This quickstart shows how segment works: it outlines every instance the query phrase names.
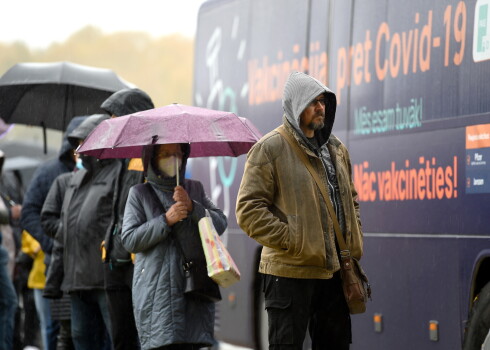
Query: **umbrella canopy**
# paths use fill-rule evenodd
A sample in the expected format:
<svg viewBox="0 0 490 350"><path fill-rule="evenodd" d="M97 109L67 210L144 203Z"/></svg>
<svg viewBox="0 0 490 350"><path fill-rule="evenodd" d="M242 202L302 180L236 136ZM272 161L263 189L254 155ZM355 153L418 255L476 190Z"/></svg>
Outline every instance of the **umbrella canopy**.
<svg viewBox="0 0 490 350"><path fill-rule="evenodd" d="M261 134L250 121L233 113L176 104L140 112L117 118L106 120L99 124L85 140L77 152L101 158L140 158L144 146L154 144L185 143L191 144L191 150L190 157L225 156L235 157L247 153L254 143L260 139Z"/></svg>
<svg viewBox="0 0 490 350"><path fill-rule="evenodd" d="M53 63L19 63L10 68L0 79L0 117L7 123L15 123L40 126L60 130L64 130L73 116L78 115L89 115L103 112L99 107L112 93L124 88L133 87L133 85L124 81L114 72L108 69L97 68L66 62L57 62Z"/></svg>

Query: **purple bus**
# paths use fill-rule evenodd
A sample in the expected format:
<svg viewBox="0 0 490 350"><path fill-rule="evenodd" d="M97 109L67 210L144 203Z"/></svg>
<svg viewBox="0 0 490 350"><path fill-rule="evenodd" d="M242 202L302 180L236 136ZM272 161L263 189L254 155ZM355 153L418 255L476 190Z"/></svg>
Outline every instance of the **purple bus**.
<svg viewBox="0 0 490 350"><path fill-rule="evenodd" d="M334 133L348 146L353 163L353 175L359 195L364 236L364 256L361 262L369 276L374 296L363 315L353 315L353 349L373 350L384 349L480 349L488 336L490 320L490 82L490 1L426 0L212 0L203 4L199 13L195 49L193 102L197 106L232 111L251 120L264 134L282 123L281 101L284 83L292 70L304 71L322 81L336 93L338 104ZM239 229L235 216L235 204L246 156L235 158L192 159L193 177L203 180L214 202L224 209L230 224L224 238L242 273L241 282L222 291L223 301L218 304L216 334L221 341L253 349L267 349L267 324L257 271L261 247Z"/></svg>

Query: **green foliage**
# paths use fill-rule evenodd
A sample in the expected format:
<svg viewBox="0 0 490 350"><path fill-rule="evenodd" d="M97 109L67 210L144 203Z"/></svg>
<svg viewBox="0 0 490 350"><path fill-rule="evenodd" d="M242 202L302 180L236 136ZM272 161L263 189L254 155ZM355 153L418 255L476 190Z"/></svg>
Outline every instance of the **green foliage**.
<svg viewBox="0 0 490 350"><path fill-rule="evenodd" d="M193 40L192 39L177 35L154 38L149 34L141 32L120 32L112 34L104 34L99 28L87 26L74 34L63 43L56 43L43 50L31 50L24 43L18 42L11 44L0 43L0 76L13 65L20 62L48 62L67 61L92 66L112 69L121 77L147 92L152 98L157 108L174 102L192 105Z"/></svg>

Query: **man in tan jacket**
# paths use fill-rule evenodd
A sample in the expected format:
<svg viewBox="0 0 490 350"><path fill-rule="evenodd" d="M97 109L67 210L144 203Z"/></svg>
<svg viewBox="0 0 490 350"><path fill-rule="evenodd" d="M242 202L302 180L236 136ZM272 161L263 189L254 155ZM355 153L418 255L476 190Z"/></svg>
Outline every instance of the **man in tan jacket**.
<svg viewBox="0 0 490 350"><path fill-rule="evenodd" d="M239 225L250 236L263 246L259 270L263 275L265 302L269 320L269 349L301 349L309 323L309 330L312 341L312 349L348 349L351 342L351 324L349 312L342 290L340 276L339 252L332 221L320 191L305 165L278 130L273 130L262 138L249 152L237 199L236 214ZM294 139L310 161L328 192L344 237L353 257L360 259L362 255L362 235L357 194L352 181L350 158L346 147L331 133L335 117L336 97L325 85L304 73L294 72L289 77L284 90L283 103L284 112L283 127Z"/></svg>

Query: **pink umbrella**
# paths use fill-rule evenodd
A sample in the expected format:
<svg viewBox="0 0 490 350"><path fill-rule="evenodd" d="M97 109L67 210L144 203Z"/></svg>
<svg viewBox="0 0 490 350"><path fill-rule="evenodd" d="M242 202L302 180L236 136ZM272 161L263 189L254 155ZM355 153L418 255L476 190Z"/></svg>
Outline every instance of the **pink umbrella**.
<svg viewBox="0 0 490 350"><path fill-rule="evenodd" d="M261 134L250 121L233 113L177 104L166 106L106 120L97 126L78 149L79 153L94 156L100 159L109 158L140 158L144 146L154 144L185 143L191 144L191 150L190 157L227 156L236 157L247 152L260 138Z"/></svg>

